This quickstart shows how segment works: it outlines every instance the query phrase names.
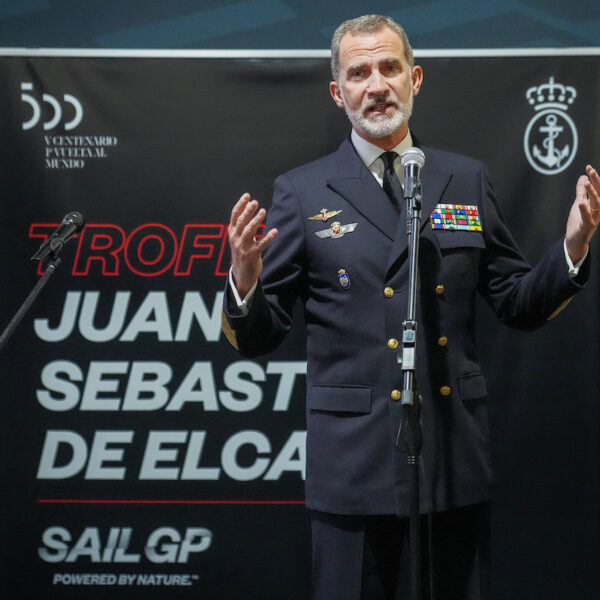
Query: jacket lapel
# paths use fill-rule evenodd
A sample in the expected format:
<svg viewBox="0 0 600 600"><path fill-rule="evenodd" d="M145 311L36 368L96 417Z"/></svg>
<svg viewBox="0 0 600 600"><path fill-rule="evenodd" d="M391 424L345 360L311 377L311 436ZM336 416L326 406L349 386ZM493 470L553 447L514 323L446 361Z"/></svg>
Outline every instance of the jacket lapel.
<svg viewBox="0 0 600 600"><path fill-rule="evenodd" d="M327 185L346 200L371 223L386 235L392 241L396 232L398 216L387 195L379 185L373 175L360 159L348 138L341 145L336 156L339 168L337 176L327 179Z"/></svg>
<svg viewBox="0 0 600 600"><path fill-rule="evenodd" d="M393 243L387 267L386 277L397 264L405 260L408 246L406 215L406 209L403 205L400 218L383 190L357 154L350 140L346 139L339 148L336 156L338 167L337 176L327 179L327 185L346 200L370 222L389 238ZM428 151L427 147L423 147L426 159L425 165L421 172L422 194L421 231L428 225L432 211L439 202L452 177L452 172L439 157L435 150Z"/></svg>

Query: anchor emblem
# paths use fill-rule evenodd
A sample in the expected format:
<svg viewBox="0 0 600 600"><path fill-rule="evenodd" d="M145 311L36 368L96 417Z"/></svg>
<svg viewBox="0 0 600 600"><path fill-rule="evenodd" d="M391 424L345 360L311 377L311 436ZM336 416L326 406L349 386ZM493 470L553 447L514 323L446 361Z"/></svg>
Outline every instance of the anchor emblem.
<svg viewBox="0 0 600 600"><path fill-rule="evenodd" d="M547 150L544 155L537 145L533 145L533 156L538 160L546 165L550 168L560 166L561 161L569 155L570 149L569 144L565 145L561 151L556 148L554 143L559 134L563 132L564 127L557 125L558 118L556 114L548 114L545 119L546 125L539 127L539 131L547 134L542 143L543 147Z"/></svg>
<svg viewBox="0 0 600 600"><path fill-rule="evenodd" d="M547 83L536 86L530 87L525 94L528 101L534 108L537 114L532 118L527 126L524 137L524 148L525 154L531 166L537 171L543 174L550 175L559 173L569 166L575 157L578 146L578 133L574 122L566 112L577 96L577 92L574 87L555 82L554 77L550 77Z"/></svg>

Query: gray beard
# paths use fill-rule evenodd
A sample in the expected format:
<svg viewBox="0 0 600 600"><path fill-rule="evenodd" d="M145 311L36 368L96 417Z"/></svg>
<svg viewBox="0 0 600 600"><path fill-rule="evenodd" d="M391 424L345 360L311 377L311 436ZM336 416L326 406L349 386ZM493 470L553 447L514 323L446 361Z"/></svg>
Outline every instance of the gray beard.
<svg viewBox="0 0 600 600"><path fill-rule="evenodd" d="M412 113L413 103L413 97L412 93L407 103L400 103L394 98L389 96L383 99L379 98L376 100L368 100L357 110L353 110L349 109L342 92L342 98L344 102L344 109L351 123L355 129L374 139L378 139L391 135L407 123ZM369 107L382 102L394 102L396 105L396 110L392 116L383 115L379 115L372 120L365 117L364 113Z"/></svg>

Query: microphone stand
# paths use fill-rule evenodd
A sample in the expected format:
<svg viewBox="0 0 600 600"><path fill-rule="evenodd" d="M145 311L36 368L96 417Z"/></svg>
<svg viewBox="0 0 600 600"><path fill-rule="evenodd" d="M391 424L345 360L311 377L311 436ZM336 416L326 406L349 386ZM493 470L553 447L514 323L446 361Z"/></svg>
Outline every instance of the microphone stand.
<svg viewBox="0 0 600 600"><path fill-rule="evenodd" d="M54 258L50 259L43 274L13 317L5 329L0 337L0 351L1 351L33 304L37 297L40 293L56 270L61 261L60 257L55 254Z"/></svg>
<svg viewBox="0 0 600 600"><path fill-rule="evenodd" d="M403 376L402 407L402 418L396 442L396 447L407 454L410 478L409 531L409 542L411 569L411 600L421 600L421 593L420 508L420 494L419 490L420 476L419 472L422 443L422 428L420 419L421 403L422 399L416 388L415 380L417 327L416 314L416 295L418 280L419 233L421 221L421 185L417 170L416 176L406 177L404 188L404 195L406 210L409 257L409 277L407 317L403 324L402 348L397 360L402 366Z"/></svg>
<svg viewBox="0 0 600 600"><path fill-rule="evenodd" d="M0 338L0 352L33 304L35 300L57 268L61 261L60 254L66 242L83 229L85 222L83 217L77 210L66 214L58 228L47 240L42 243L30 260L41 262L48 261L45 271L3 332Z"/></svg>

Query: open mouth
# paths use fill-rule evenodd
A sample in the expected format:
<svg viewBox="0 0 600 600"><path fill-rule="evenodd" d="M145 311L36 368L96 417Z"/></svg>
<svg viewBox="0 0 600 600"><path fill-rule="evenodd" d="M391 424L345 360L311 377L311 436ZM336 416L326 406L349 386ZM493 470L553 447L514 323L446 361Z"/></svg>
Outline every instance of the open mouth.
<svg viewBox="0 0 600 600"><path fill-rule="evenodd" d="M392 102L379 102L381 103L374 104L368 107L365 112L367 114L382 114L386 113L387 109L390 107L395 107L395 104Z"/></svg>

